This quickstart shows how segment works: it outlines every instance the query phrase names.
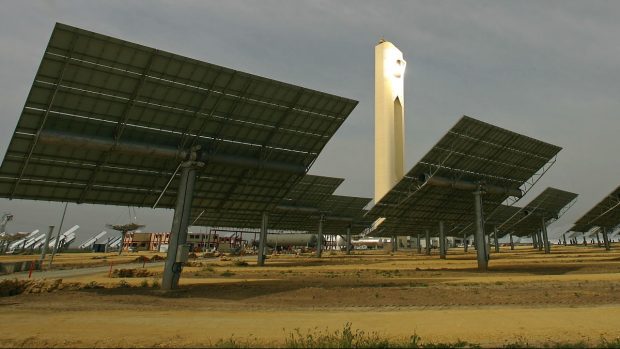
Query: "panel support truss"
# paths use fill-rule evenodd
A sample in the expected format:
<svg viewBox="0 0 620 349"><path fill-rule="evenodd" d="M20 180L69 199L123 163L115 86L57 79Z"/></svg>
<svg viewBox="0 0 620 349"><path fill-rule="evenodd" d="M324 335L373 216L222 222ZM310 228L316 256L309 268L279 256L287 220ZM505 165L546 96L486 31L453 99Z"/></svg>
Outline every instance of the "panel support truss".
<svg viewBox="0 0 620 349"><path fill-rule="evenodd" d="M519 197L511 196L506 199L503 204L509 206L513 205L529 192L529 191L555 163L557 159L557 156L555 156L550 160L538 171L520 187L523 196Z"/></svg>
<svg viewBox="0 0 620 349"><path fill-rule="evenodd" d="M43 131L39 137L39 143L44 144L72 146L77 148L97 150L106 152L113 151L130 155L155 157L165 159L188 159L191 152L180 150L175 147L169 147L129 141L120 141L116 142L112 139L100 137L86 137L65 132ZM205 152L201 152L196 160L207 163L214 164L219 164L244 168L257 169L279 172L298 174L302 175L306 173L306 166L277 161L270 161L236 155L218 154L209 154Z"/></svg>

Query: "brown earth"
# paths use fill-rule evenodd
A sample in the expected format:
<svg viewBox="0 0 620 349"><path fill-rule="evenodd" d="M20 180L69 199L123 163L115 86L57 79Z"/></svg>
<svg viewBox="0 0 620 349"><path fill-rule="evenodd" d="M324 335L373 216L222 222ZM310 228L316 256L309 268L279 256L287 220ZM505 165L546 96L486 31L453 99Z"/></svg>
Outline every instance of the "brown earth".
<svg viewBox="0 0 620 349"><path fill-rule="evenodd" d="M265 267L257 267L252 259L246 267L232 260L197 260L196 267L185 267L179 291L165 293L151 286L160 279L161 267L146 267L154 276L143 278L109 278L107 273L65 278L62 284L102 285L106 288L69 287L54 291L0 298L0 330L3 346L95 346L99 347L174 346L204 346L231 337L265 345L282 344L286 334L298 329L304 333L340 330L349 321L354 329L378 333L390 338L405 338L417 333L425 342L454 342L459 339L485 346L499 346L518 341L536 345L552 342L586 342L594 346L602 337L613 340L620 335L620 251L581 247L555 247L549 256L525 247L512 251L505 249L493 255L488 273L476 272L475 253L451 249L447 260L401 252L390 255L374 252L359 253L349 256L328 251L321 260L310 256L272 256ZM91 263L93 255L72 256L72 263ZM128 255L129 261L137 255Z"/></svg>

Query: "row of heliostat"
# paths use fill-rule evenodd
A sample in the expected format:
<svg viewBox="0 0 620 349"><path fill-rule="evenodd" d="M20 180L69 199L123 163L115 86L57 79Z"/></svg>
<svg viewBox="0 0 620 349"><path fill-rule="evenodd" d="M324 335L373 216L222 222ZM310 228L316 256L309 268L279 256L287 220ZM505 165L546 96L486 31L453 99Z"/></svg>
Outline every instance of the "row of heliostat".
<svg viewBox="0 0 620 349"><path fill-rule="evenodd" d="M466 229L472 220L472 187L483 192L483 208L488 223L503 210L501 203L512 204L529 190L553 163L561 148L464 116L399 183L368 212L362 210L371 199L332 195L342 179L305 175L319 154L356 105L356 101L233 70L61 24L56 24L0 169L0 193L1 197L84 203L174 208L180 182L180 163L192 158L202 163L197 174L190 222L213 226L259 227L263 211L270 213L269 228L276 229L314 231L322 217L325 233L338 233L352 225L357 233L381 216L387 218L375 234L406 235L431 227L442 221L453 231ZM556 219L561 210L544 210L535 205L526 219L520 214L511 214L514 224L501 226L504 231L512 230L518 234L541 213L547 219Z"/></svg>

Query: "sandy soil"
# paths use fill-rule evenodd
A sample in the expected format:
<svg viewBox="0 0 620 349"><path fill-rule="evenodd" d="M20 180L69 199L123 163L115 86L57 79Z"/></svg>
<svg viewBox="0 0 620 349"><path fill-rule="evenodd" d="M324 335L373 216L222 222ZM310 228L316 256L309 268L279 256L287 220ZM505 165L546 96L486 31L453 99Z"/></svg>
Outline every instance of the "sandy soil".
<svg viewBox="0 0 620 349"><path fill-rule="evenodd" d="M281 344L286 334L298 328L302 333L342 329L345 323L350 322L353 328L397 338L404 338L416 333L423 341L453 342L459 339L488 346L498 346L519 341L536 345L550 342L583 341L595 344L603 337L612 340L620 336L620 251L580 247L556 247L549 256L527 248L493 254L488 273L477 273L474 252L465 254L460 250L450 250L447 261L400 251L393 255L369 253L348 256L328 252L320 259L307 256L272 256L265 267L257 267L252 260L248 266L237 266L231 261L195 260L196 266L184 268L181 290L169 293L140 285L158 280L161 267L147 266L153 277L121 279L136 287L118 288L120 278L109 278L106 273L65 278L62 283L86 283L94 281L107 287L96 289L64 290L42 294L25 294L0 299L0 330L3 346L96 346L100 347L133 346L204 346L226 338L255 339L264 344ZM87 262L93 254L85 254L80 258ZM80 257L74 256L74 262L79 264Z"/></svg>

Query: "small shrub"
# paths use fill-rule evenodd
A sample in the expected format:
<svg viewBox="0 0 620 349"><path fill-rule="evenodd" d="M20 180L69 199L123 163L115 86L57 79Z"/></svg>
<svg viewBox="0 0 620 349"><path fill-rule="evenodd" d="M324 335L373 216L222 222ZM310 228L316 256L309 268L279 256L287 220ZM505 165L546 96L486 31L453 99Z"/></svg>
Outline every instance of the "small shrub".
<svg viewBox="0 0 620 349"><path fill-rule="evenodd" d="M4 297L17 295L23 293L27 286L27 281L14 279L6 279L0 281L0 297Z"/></svg>
<svg viewBox="0 0 620 349"><path fill-rule="evenodd" d="M134 262L139 263L144 263L152 261L146 256L138 256L134 261Z"/></svg>
<svg viewBox="0 0 620 349"><path fill-rule="evenodd" d="M159 288L160 286L159 281L156 279L152 281L151 286L153 288Z"/></svg>
<svg viewBox="0 0 620 349"><path fill-rule="evenodd" d="M234 265L237 266L241 267L242 266L246 266L250 265L245 261L240 259L235 259L233 262Z"/></svg>
<svg viewBox="0 0 620 349"><path fill-rule="evenodd" d="M220 276L227 277L229 277L234 275L236 274L230 271L231 270L226 270L226 271L220 274Z"/></svg>
<svg viewBox="0 0 620 349"><path fill-rule="evenodd" d="M131 286L128 282L124 280L120 280L118 284L118 288L130 288Z"/></svg>
<svg viewBox="0 0 620 349"><path fill-rule="evenodd" d="M87 283L81 288L86 289L97 289L104 288L104 286L99 284L95 281L91 281Z"/></svg>
<svg viewBox="0 0 620 349"><path fill-rule="evenodd" d="M145 269L115 269L112 274L114 277L125 278L142 277L146 277L151 276L151 272Z"/></svg>
<svg viewBox="0 0 620 349"><path fill-rule="evenodd" d="M202 267L203 265L203 263L201 262L189 261L185 263L184 262L184 266L189 267Z"/></svg>
<svg viewBox="0 0 620 349"><path fill-rule="evenodd" d="M145 279L141 281L140 286L140 287L145 288L147 288L149 285L148 280Z"/></svg>

